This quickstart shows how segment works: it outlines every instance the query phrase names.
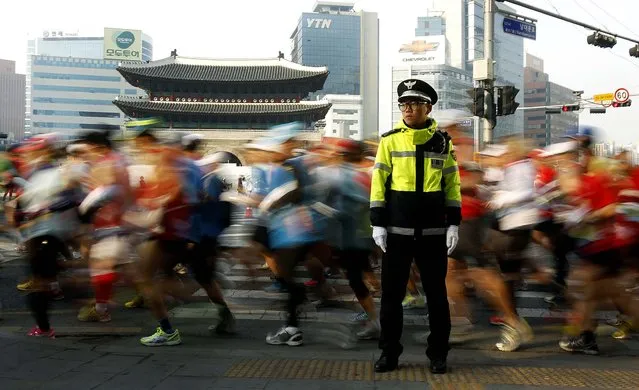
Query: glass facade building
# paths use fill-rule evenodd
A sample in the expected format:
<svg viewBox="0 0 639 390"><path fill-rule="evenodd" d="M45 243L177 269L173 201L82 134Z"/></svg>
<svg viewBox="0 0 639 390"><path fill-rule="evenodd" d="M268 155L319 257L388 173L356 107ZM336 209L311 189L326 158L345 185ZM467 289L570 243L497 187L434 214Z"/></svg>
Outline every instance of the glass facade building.
<svg viewBox="0 0 639 390"><path fill-rule="evenodd" d="M28 41L28 49L25 100L25 127L26 135L51 131L62 132L88 128L119 128L124 121L124 117L120 110L111 103L117 95L141 96L145 92L131 87L116 70L119 61L103 59L104 53L104 37L59 36L36 38ZM152 39L147 35L142 33L142 60L147 61L152 60L153 51Z"/></svg>
<svg viewBox="0 0 639 390"><path fill-rule="evenodd" d="M484 58L484 0L434 0L434 8L441 12L445 22L445 33L450 49L450 65L460 68L472 73L474 60ZM502 27L504 15L496 12L494 20L495 29L494 34L494 52L496 85L512 85L520 90L524 89L524 50L523 38L504 32ZM522 111L518 111L513 115L498 117L493 137L497 138L514 134L522 134L524 129L524 116ZM501 3L496 3L497 8L512 14L516 14L516 10ZM523 106L524 101L523 94L519 93L515 100Z"/></svg>
<svg viewBox="0 0 639 390"><path fill-rule="evenodd" d="M418 17L417 23L417 27L415 30L415 36L426 36L445 35L446 25L445 19L440 16L427 16L425 17Z"/></svg>
<svg viewBox="0 0 639 390"><path fill-rule="evenodd" d="M327 95L349 95L353 101L361 101L361 123L353 127L361 129L352 138L363 139L377 137L379 129L379 20L377 14L373 12L355 11L353 2L329 1L325 2L319 1L315 4L314 11L302 14L291 36L291 53L292 61L307 66L326 66L330 72L323 89L311 95L310 99L320 99ZM333 126L327 122L327 128Z"/></svg>
<svg viewBox="0 0 639 390"><path fill-rule="evenodd" d="M548 74L544 72L544 64L542 59L529 54L526 55L524 102L525 107L536 107L550 105L562 105L574 102L575 98L571 89L551 82ZM546 114L544 108L541 109L527 110L524 114L524 137L539 147L544 147L552 143L561 142L561 138L569 128L579 127L579 112L566 112L559 114Z"/></svg>
<svg viewBox="0 0 639 390"><path fill-rule="evenodd" d="M360 33L361 29L360 16L356 14L339 15L327 14L303 13L292 37L292 61L307 66L327 66L330 72L321 94L339 94L360 95Z"/></svg>

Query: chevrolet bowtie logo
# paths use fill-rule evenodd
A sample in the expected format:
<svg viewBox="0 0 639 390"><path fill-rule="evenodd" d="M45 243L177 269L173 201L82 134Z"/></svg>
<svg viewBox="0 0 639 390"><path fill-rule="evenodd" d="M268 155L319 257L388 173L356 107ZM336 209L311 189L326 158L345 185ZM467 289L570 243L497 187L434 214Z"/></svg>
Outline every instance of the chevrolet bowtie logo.
<svg viewBox="0 0 639 390"><path fill-rule="evenodd" d="M405 53L410 52L414 54L419 54L438 49L439 43L437 42L429 42L422 40L417 40L410 43L411 44L406 44L402 45L399 51L401 53Z"/></svg>

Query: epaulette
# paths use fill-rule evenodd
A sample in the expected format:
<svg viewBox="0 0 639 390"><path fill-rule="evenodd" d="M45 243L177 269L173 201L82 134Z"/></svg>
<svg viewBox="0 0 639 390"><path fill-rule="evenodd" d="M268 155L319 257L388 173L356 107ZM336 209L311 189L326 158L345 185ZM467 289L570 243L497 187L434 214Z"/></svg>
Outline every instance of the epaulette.
<svg viewBox="0 0 639 390"><path fill-rule="evenodd" d="M391 130L382 134L381 137L386 137L393 134L397 133L401 131L401 129L394 129L392 130Z"/></svg>
<svg viewBox="0 0 639 390"><path fill-rule="evenodd" d="M447 143L451 141L452 139L450 135L445 131L437 129L437 132L441 134L445 139Z"/></svg>

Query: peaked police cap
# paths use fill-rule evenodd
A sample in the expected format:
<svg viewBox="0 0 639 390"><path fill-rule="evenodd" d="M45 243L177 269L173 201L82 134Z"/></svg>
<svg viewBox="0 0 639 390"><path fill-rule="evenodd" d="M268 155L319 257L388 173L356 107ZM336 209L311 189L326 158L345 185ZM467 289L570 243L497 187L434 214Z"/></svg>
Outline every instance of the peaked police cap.
<svg viewBox="0 0 639 390"><path fill-rule="evenodd" d="M416 79L408 79L400 82L397 88L398 98L398 102L402 102L414 100L425 102L432 104L436 104L438 100L438 95L432 86L422 80Z"/></svg>

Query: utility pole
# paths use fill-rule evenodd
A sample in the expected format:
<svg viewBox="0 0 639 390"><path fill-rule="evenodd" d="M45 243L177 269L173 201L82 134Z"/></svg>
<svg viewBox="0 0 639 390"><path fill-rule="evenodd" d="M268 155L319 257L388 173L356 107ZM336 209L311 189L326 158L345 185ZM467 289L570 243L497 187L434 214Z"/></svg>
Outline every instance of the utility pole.
<svg viewBox="0 0 639 390"><path fill-rule="evenodd" d="M484 0L484 58L473 62L473 77L478 83L480 88L483 88L491 98L489 100L486 105L486 109L493 113L495 109L494 78L494 61L493 57L494 47L494 23L495 7L494 0ZM481 137L475 137L476 141L480 141L481 145L475 144L477 150L484 144L491 143L493 139L493 128L496 122L496 115L484 115L480 122L482 125ZM489 121L488 117L492 117L495 122Z"/></svg>

